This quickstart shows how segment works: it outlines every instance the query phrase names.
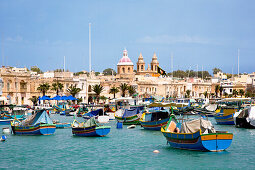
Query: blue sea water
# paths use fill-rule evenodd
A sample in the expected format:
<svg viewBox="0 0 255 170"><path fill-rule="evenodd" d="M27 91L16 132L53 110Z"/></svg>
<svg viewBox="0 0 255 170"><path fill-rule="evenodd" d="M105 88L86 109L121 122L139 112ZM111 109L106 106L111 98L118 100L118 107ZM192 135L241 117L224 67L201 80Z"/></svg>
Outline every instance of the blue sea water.
<svg viewBox="0 0 255 170"><path fill-rule="evenodd" d="M150 131L144 130L138 125L135 129L127 129L127 126L123 126L123 129L116 129L116 122L113 121L108 124L112 127L110 133L105 137L74 137L70 129L56 129L55 135L47 136L23 136L7 135L7 140L0 143L0 151L1 155L0 164L0 168L17 169L245 169L255 169L255 129L241 129L230 126L216 125L214 118L209 118L212 122L217 130L226 130L234 134L234 138L231 146L226 151L220 152L204 152L175 149L166 144L166 140L160 131ZM73 117L67 117L56 115L52 115L52 119L57 119L63 122L72 122ZM154 150L159 150L159 153L153 153ZM7 126L0 126L1 129Z"/></svg>

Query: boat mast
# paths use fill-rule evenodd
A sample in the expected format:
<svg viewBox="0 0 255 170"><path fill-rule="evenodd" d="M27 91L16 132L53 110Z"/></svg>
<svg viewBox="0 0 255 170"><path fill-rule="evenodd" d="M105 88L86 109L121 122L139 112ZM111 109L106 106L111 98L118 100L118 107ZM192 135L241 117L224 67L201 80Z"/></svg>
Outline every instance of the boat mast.
<svg viewBox="0 0 255 170"><path fill-rule="evenodd" d="M64 73L65 71L65 55L64 57Z"/></svg>

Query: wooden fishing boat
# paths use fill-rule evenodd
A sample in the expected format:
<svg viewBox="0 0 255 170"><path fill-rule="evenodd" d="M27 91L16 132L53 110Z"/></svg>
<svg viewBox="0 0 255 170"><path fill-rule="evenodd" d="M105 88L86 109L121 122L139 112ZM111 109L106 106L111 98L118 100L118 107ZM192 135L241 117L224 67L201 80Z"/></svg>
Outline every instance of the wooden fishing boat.
<svg viewBox="0 0 255 170"><path fill-rule="evenodd" d="M15 135L50 135L54 133L56 128L56 125L54 124L53 123L46 111L47 110L39 110L33 115L32 115L25 120L23 121L19 121L19 120L15 118L11 123L12 130Z"/></svg>
<svg viewBox="0 0 255 170"><path fill-rule="evenodd" d="M175 148L192 150L207 151L213 151L215 152L222 151L228 148L231 144L233 138L233 134L226 131L215 131L215 130L212 126L211 122L203 119L198 119L183 123L180 127L180 124L174 115L172 114L170 117L168 124L162 127L161 130L166 139L168 144L170 144L171 147Z"/></svg>
<svg viewBox="0 0 255 170"><path fill-rule="evenodd" d="M125 125L139 125L140 123L140 118L139 111L136 107L135 109L119 109L119 110L115 112L115 119L119 122L123 123Z"/></svg>
<svg viewBox="0 0 255 170"><path fill-rule="evenodd" d="M234 113L238 111L240 109L233 107L223 107L220 109L219 109L218 114L216 110L216 114L214 115L215 121L216 119L217 124L222 125L234 125Z"/></svg>
<svg viewBox="0 0 255 170"><path fill-rule="evenodd" d="M160 131L161 127L164 125L166 125L169 119L169 112L165 110L161 110L159 111L155 111L151 112L143 113L142 118L140 120L141 125L144 129L149 130L155 130Z"/></svg>
<svg viewBox="0 0 255 170"><path fill-rule="evenodd" d="M72 134L75 136L92 137L103 137L107 135L110 131L111 126L99 126L96 122L94 116L87 121L88 122L82 123L77 122L79 121L74 120L74 122L72 124Z"/></svg>

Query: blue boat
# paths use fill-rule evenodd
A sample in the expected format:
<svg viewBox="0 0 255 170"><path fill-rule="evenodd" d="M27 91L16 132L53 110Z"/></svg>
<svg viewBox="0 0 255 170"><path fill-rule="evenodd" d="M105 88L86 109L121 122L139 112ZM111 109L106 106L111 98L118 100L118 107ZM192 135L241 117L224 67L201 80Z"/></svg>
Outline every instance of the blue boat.
<svg viewBox="0 0 255 170"><path fill-rule="evenodd" d="M226 131L215 131L210 121L205 120L201 118L202 119L197 119L180 124L174 115L172 114L170 117L168 124L162 127L161 130L166 139L168 144L170 144L171 147L181 149L195 150L204 151L212 151L216 152L225 150L231 145L233 137L233 134Z"/></svg>
<svg viewBox="0 0 255 170"><path fill-rule="evenodd" d="M222 108L218 110L216 110L216 115L214 115L215 121L216 119L217 124L222 125L232 125L236 124L234 122L234 115L236 111L237 113L238 109L239 108L234 108L224 107L226 108Z"/></svg>
<svg viewBox="0 0 255 170"><path fill-rule="evenodd" d="M104 113L103 109L96 109L98 110L93 110L87 113L83 114L83 116L82 117L86 120L90 119L91 117L95 117L104 115Z"/></svg>
<svg viewBox="0 0 255 170"><path fill-rule="evenodd" d="M141 125L144 129L149 130L153 130L160 131L161 127L164 125L166 125L169 119L169 112L166 110L158 110L160 111L155 111L144 113L143 114L141 119L140 120Z"/></svg>
<svg viewBox="0 0 255 170"><path fill-rule="evenodd" d="M94 117L91 117L87 122L83 123L80 123L77 121L75 119L72 125L72 133L74 136L91 137L103 137L107 135L110 131L111 126L99 126L96 122Z"/></svg>
<svg viewBox="0 0 255 170"><path fill-rule="evenodd" d="M15 118L11 123L13 134L18 135L50 135L54 133L56 128L56 127L55 123L54 125L48 114L46 111L47 110L39 110L33 115L32 115L25 120L23 121L19 121L19 120Z"/></svg>

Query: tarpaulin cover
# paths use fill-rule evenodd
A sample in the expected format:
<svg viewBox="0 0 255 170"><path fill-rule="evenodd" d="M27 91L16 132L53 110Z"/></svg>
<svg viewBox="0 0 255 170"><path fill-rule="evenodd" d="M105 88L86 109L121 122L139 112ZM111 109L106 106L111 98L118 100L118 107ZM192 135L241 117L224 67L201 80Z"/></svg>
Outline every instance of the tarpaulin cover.
<svg viewBox="0 0 255 170"><path fill-rule="evenodd" d="M97 115L102 116L103 114L103 110L101 109L97 109L99 110L96 110L86 113L85 116L94 117L95 116L99 116Z"/></svg>
<svg viewBox="0 0 255 170"><path fill-rule="evenodd" d="M194 133L200 129L201 129L202 134L203 133L207 131L206 130L210 133L214 133L216 132L210 121L206 120L205 120L201 118L202 119L196 119L191 121L185 122L182 124L181 131L181 133Z"/></svg>
<svg viewBox="0 0 255 170"><path fill-rule="evenodd" d="M96 122L95 118L93 117L91 117L88 121L84 123L84 127L90 127L96 125L97 125Z"/></svg>
<svg viewBox="0 0 255 170"><path fill-rule="evenodd" d="M125 109L125 111L123 115L123 118L130 117L135 115L139 113L139 111L136 107L136 109Z"/></svg>
<svg viewBox="0 0 255 170"><path fill-rule="evenodd" d="M21 124L22 126L35 125L39 123L52 124L53 124L53 123L46 111L47 110L41 110L37 112L33 115L32 115L25 120L21 122Z"/></svg>

